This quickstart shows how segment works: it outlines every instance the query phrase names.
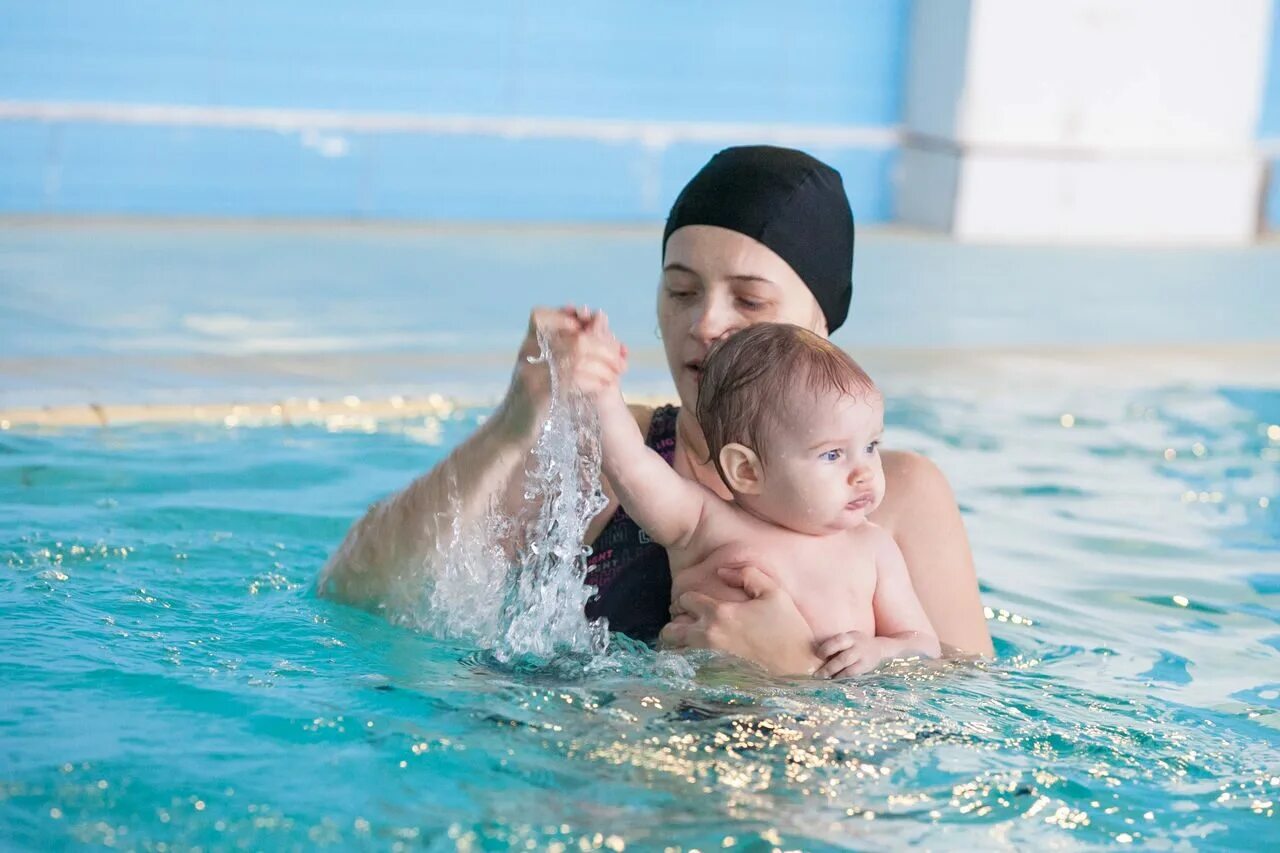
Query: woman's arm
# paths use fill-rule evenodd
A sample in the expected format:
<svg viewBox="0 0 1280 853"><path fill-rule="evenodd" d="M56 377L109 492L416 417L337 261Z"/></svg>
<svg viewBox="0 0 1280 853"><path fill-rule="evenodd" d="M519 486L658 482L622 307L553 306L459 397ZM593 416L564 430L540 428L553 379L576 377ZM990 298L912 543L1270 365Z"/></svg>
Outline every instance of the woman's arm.
<svg viewBox="0 0 1280 853"><path fill-rule="evenodd" d="M464 522L478 517L492 501L506 515L517 511L523 497L519 479L549 402L549 373L545 363L530 364L527 357L539 354L537 331L540 327L567 358L578 358L576 349L593 345L578 333L585 319L574 309L534 309L508 393L493 415L442 462L399 492L374 505L352 528L321 572L317 585L320 594L345 602L362 604L384 601L399 580L431 572L428 557L434 554L438 531L450 531L456 513Z"/></svg>
<svg viewBox="0 0 1280 853"><path fill-rule="evenodd" d="M932 461L918 454L900 451L885 451L883 457L886 485L885 499L871 519L890 532L903 554L913 587L941 643L962 653L992 656L994 652L983 611L970 546L956 500L944 475Z"/></svg>
<svg viewBox="0 0 1280 853"><path fill-rule="evenodd" d="M385 601L396 582L416 573L424 577L432 570L427 557L434 554L439 533L449 534L455 511L464 522L478 517L492 498L500 501L511 492L505 485L522 470L532 441L520 421L528 418L512 412L505 401L496 413L444 460L399 492L375 504L352 527L320 573L318 584L320 594L349 604L370 604Z"/></svg>

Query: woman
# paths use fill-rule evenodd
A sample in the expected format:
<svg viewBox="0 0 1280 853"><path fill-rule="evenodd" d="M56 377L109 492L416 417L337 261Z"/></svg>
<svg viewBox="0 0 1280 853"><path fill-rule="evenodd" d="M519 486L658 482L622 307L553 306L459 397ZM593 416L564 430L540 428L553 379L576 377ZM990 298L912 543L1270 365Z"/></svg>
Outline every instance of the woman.
<svg viewBox="0 0 1280 853"><path fill-rule="evenodd" d="M642 431L679 473L729 497L707 455L705 439L693 415L701 359L716 340L754 322L789 322L827 336L843 322L849 308L854 234L852 217L838 172L801 152L769 147L742 147L723 150L688 184L674 205L664 235L663 271L658 296L659 329L682 406L633 410ZM538 352L537 329L542 328L570 370L596 342L581 333L585 311L534 309L508 393L491 418L433 470L373 508L352 529L321 575L320 591L346 601L382 601L406 573L419 572L434 549L435 531L450 526L434 522L456 507L466 517L475 517L493 498L509 513L518 508L524 492L519 477L549 403L549 379L545 365L528 362ZM725 579L748 592L747 602L718 602L692 592L680 596L681 607L696 618L689 624L664 626L672 586L664 550L652 544L621 510L605 482L611 503L587 530L594 549L588 581L600 589L587 613L608 618L612 628L649 640L659 631L667 645L719 649L757 662L776 673L812 673L821 664L806 624L788 596L744 552L712 556L728 568ZM884 451L886 499L871 518L891 533L903 552L917 592L943 644L963 653L992 654L965 529L945 477L930 461L910 452Z"/></svg>

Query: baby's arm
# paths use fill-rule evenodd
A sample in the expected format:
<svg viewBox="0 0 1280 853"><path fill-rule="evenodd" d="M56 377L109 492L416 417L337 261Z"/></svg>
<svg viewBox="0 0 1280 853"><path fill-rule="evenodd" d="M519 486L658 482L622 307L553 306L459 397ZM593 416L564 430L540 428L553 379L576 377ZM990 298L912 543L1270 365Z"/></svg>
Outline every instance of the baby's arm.
<svg viewBox="0 0 1280 853"><path fill-rule="evenodd" d="M886 531L877 542L877 575L876 590L873 601L877 637L885 651L884 657L895 658L916 655L933 658L940 656L940 644L932 625L912 585L902 552L897 544Z"/></svg>
<svg viewBox="0 0 1280 853"><path fill-rule="evenodd" d="M883 660L916 656L935 658L941 655L940 643L912 585L900 548L887 532L876 527L873 540L876 551L876 586L872 604L876 626L876 637L860 632L848 632L831 637L819 644L818 655L827 660L816 674L820 677L839 677L867 673Z"/></svg>
<svg viewBox="0 0 1280 853"><path fill-rule="evenodd" d="M625 349L609 331L607 319L602 312L596 312L585 324L570 376L571 383L594 403L599 417L604 473L619 501L641 528L663 547L683 547L689 543L714 495L697 483L684 479L654 451L646 446L635 420L622 398L619 381L626 359Z"/></svg>
<svg viewBox="0 0 1280 853"><path fill-rule="evenodd" d="M618 388L614 386L598 392L596 402L599 416L604 473L623 507L642 529L657 543L665 547L682 547L688 544L698 526L711 493L701 486L682 477L653 450L646 446L636 422L627 407Z"/></svg>

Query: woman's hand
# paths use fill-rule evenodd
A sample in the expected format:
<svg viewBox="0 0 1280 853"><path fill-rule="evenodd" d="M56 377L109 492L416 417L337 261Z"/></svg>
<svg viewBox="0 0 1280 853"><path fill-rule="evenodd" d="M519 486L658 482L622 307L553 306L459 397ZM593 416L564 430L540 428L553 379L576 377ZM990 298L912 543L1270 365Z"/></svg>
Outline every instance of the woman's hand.
<svg viewBox="0 0 1280 853"><path fill-rule="evenodd" d="M615 376L625 367L625 351L607 331L607 323L600 312L593 313L588 309L569 305L559 309L540 307L531 312L526 336L519 349L511 384L504 402L505 414L517 432L529 432L540 422L550 402L550 371L546 360L538 358L542 351L537 335L541 329L551 350L550 355L561 368L561 375L578 385L607 376L611 371Z"/></svg>
<svg viewBox="0 0 1280 853"><path fill-rule="evenodd" d="M606 314L601 310L589 315L582 330L567 349L568 361L564 363L563 374L566 382L583 394L591 396L612 392L615 396L620 395L619 380L626 366L627 351L609 329Z"/></svg>
<svg viewBox="0 0 1280 853"><path fill-rule="evenodd" d="M716 572L727 585L743 590L748 598L740 602L719 601L696 591L677 593L674 609L684 614L662 629L660 640L664 646L679 648L706 648L730 653L759 664L775 675L810 675L824 662L814 654L814 638L808 625L790 597L776 582L748 558L731 565L722 565ZM681 574L693 573L692 567Z"/></svg>

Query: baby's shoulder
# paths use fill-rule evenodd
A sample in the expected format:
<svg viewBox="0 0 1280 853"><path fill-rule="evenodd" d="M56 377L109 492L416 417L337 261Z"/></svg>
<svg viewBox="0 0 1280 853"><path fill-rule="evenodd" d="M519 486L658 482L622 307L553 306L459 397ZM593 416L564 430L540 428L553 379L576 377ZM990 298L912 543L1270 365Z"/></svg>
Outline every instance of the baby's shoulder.
<svg viewBox="0 0 1280 853"><path fill-rule="evenodd" d="M882 554L886 549L896 549L897 545L891 534L884 527L869 521L847 531L852 546L874 556Z"/></svg>

